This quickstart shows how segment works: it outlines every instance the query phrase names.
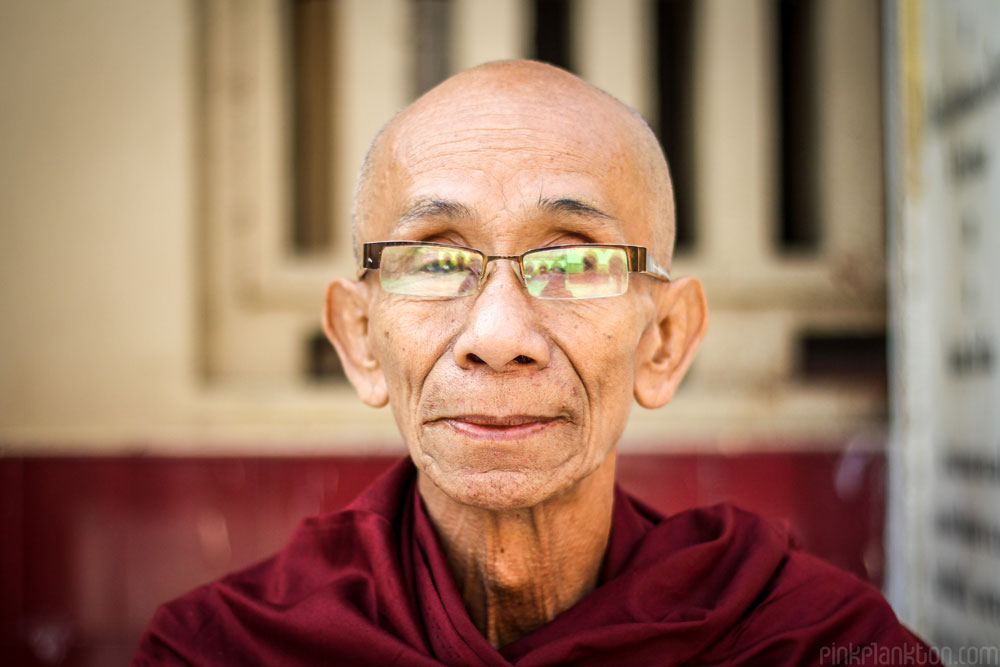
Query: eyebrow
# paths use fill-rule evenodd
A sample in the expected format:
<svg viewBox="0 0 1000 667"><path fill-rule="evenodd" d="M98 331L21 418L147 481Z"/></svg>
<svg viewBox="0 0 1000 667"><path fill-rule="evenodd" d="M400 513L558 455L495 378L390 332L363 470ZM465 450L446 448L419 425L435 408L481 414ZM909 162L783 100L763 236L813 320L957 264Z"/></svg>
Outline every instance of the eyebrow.
<svg viewBox="0 0 1000 667"><path fill-rule="evenodd" d="M432 198L422 198L415 201L398 219L396 227L430 217L441 217L452 219L473 217L470 209L464 205L455 201Z"/></svg>
<svg viewBox="0 0 1000 667"><path fill-rule="evenodd" d="M393 231L397 232L408 225L432 218L451 220L469 219L473 217L473 212L468 206L453 200L431 197L425 197L415 200L397 220L393 226ZM587 203L572 197L549 198L540 196L537 202L538 209L547 214L569 214L596 221L614 220L614 217Z"/></svg>
<svg viewBox="0 0 1000 667"><path fill-rule="evenodd" d="M580 215L591 218L606 220L613 219L613 217L591 205L583 202L577 199L566 197L556 199L540 197L538 201L539 208L548 213L568 213Z"/></svg>

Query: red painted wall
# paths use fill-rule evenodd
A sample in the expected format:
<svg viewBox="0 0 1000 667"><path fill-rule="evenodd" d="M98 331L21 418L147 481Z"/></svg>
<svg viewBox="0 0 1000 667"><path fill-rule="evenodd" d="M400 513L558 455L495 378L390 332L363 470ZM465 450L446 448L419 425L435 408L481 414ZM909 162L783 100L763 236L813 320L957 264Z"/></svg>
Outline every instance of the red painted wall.
<svg viewBox="0 0 1000 667"><path fill-rule="evenodd" d="M125 665L156 605L222 573L257 560L279 548L302 516L343 507L395 458L85 458L0 458L0 653L2 665ZM801 453L722 455L632 455L619 458L619 480L630 492L665 512L729 500L770 517L787 517L805 548L878 584L883 576L884 460L881 454Z"/></svg>

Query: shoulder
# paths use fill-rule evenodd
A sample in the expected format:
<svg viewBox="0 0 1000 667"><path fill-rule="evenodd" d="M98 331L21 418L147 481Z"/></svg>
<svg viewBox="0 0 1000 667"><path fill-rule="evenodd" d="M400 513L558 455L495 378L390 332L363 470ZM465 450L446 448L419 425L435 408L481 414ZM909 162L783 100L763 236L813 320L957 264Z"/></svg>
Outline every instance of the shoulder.
<svg viewBox="0 0 1000 667"><path fill-rule="evenodd" d="M349 510L327 516L305 519L283 549L272 557L197 588L157 609L143 636L134 664L161 664L172 659L193 664L209 661L220 664L255 663L251 656L260 655L262 637L272 633L283 634L297 624L304 633L334 610L362 615L375 614L374 610L365 608L365 601L374 599L376 582L372 563L390 560L394 551L391 525L383 516Z"/></svg>
<svg viewBox="0 0 1000 667"><path fill-rule="evenodd" d="M399 565L399 552L395 513L401 508L389 506L407 495L395 487L408 486L403 479L392 479L398 467L387 472L388 484L375 484L345 510L303 520L284 547L272 557L201 586L158 608L144 633L133 665L175 663L201 664L262 664L262 658L295 634L323 636L331 617L366 619L378 618L377 600L388 592L399 595L404 584Z"/></svg>
<svg viewBox="0 0 1000 667"><path fill-rule="evenodd" d="M774 664L894 664L916 659L912 664L940 664L929 647L901 623L880 591L869 583L817 557L790 546L774 573L752 606L712 653L726 656L726 663L756 662Z"/></svg>
<svg viewBox="0 0 1000 667"><path fill-rule="evenodd" d="M785 522L770 520L728 504L684 511L662 519L650 518L653 526L644 533L622 568L624 576L612 584L618 587L636 578L631 595L641 600L674 655L686 654L693 664L867 664L888 656L881 664L893 664L910 659L924 660L923 664L938 664L927 646L900 623L882 594L865 581L797 548Z"/></svg>

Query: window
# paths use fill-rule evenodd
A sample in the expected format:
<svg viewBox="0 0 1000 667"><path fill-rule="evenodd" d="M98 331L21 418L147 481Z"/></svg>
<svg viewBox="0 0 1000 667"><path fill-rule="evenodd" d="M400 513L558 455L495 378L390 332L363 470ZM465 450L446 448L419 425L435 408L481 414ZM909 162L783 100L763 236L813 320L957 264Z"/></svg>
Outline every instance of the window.
<svg viewBox="0 0 1000 667"><path fill-rule="evenodd" d="M572 57L571 13L572 6L569 0L533 0L534 25L533 58L574 72Z"/></svg>
<svg viewBox="0 0 1000 667"><path fill-rule="evenodd" d="M292 245L295 251L303 254L330 251L333 241L333 213L335 206L332 197L333 157L337 151L333 144L330 120L333 108L332 9L330 0L291 0L287 6L288 79L291 85L289 130L291 134L292 157L291 164L292 211L290 216Z"/></svg>
<svg viewBox="0 0 1000 667"><path fill-rule="evenodd" d="M452 0L412 0L414 43L414 98L425 92L446 78L451 73L450 54L452 11Z"/></svg>
<svg viewBox="0 0 1000 667"><path fill-rule="evenodd" d="M676 209L676 246L678 252L689 251L695 242L695 211L693 146L694 122L693 114L694 74L692 59L694 51L694 0L654 0L656 34L655 39L656 103L658 112L655 129L670 163Z"/></svg>
<svg viewBox="0 0 1000 667"><path fill-rule="evenodd" d="M783 251L816 251L821 241L817 207L818 188L817 177L818 152L821 148L817 135L818 114L816 2L812 0L777 0L775 7L776 33L776 58L778 107L776 117L779 129L777 140L780 147L778 188L779 192L779 209L775 234L778 247Z"/></svg>

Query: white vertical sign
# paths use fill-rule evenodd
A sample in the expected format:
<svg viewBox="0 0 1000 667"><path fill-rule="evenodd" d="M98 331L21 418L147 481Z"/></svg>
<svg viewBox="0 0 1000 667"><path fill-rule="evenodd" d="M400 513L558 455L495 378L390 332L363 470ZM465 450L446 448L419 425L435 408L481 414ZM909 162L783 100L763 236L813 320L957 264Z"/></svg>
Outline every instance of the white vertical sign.
<svg viewBox="0 0 1000 667"><path fill-rule="evenodd" d="M953 661L960 647L1000 647L1000 1L968 0L913 2L886 3L889 26L887 57L887 122L891 197L891 293L894 351L892 469L890 503L890 597L903 617L939 647L950 647Z"/></svg>

